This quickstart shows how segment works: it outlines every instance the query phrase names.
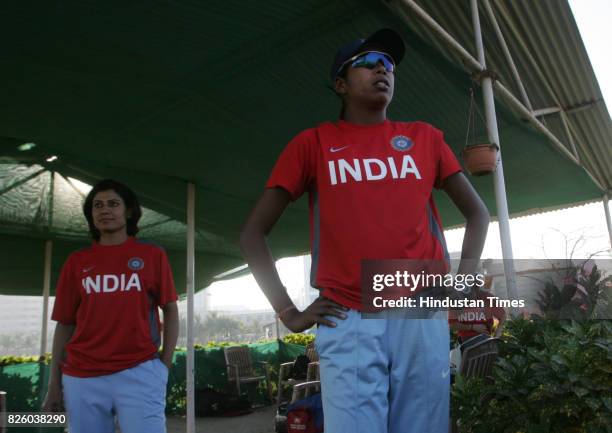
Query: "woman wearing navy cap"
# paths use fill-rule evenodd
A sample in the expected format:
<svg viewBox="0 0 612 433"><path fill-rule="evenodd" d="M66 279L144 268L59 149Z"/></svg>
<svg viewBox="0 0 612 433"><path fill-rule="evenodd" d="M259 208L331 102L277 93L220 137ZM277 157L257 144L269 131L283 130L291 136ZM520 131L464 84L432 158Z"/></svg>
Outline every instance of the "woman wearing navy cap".
<svg viewBox="0 0 612 433"><path fill-rule="evenodd" d="M338 51L330 73L335 91L343 103L338 122L327 122L301 132L287 146L280 156L266 184L266 188L246 221L241 237L242 251L257 281L285 325L294 332L300 332L318 323L316 345L320 358L325 433L447 433L449 417L449 333L446 312L431 313L424 319L391 320L386 310L374 314L375 320L365 319L361 282L361 260L366 259L409 259L446 261L448 257L439 216L432 195L433 188L444 190L465 217L467 222L462 259L479 259L483 247L489 219L487 209L461 171L461 167L437 128L422 122L396 122L387 119L387 110L394 93L396 67L404 57L404 45L400 36L392 30L382 28L368 38L349 42ZM297 309L280 281L265 239L287 206L305 192L309 193L312 265L311 284L321 290L321 296L302 312ZM463 260L458 272L471 273L475 270Z"/></svg>

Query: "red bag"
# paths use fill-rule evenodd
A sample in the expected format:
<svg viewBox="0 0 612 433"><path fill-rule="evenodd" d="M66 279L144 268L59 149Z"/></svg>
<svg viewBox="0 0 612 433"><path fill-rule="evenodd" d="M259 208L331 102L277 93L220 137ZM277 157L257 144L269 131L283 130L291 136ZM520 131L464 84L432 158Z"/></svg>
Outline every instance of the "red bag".
<svg viewBox="0 0 612 433"><path fill-rule="evenodd" d="M302 410L296 409L288 412L287 417L287 433L315 433L315 428L314 421L311 415L309 410Z"/></svg>

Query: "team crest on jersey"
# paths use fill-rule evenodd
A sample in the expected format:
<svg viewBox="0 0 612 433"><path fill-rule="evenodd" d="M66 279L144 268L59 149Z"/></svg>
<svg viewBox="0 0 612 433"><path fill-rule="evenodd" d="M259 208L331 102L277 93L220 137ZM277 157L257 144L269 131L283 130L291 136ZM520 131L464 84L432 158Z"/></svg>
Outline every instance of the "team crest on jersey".
<svg viewBox="0 0 612 433"><path fill-rule="evenodd" d="M405 136L401 135L397 136L396 136L391 139L391 144L392 148L398 151L403 152L409 150L414 144L414 142L409 138Z"/></svg>
<svg viewBox="0 0 612 433"><path fill-rule="evenodd" d="M128 260L128 267L131 269L136 271L144 268L144 262L141 258L135 257Z"/></svg>

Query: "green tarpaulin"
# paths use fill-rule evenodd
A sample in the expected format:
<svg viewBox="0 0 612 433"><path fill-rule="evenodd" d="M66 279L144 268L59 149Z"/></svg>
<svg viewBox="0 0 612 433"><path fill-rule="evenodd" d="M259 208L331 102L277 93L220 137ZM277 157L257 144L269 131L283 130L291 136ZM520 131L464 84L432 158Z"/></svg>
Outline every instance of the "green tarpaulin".
<svg viewBox="0 0 612 433"><path fill-rule="evenodd" d="M0 367L0 390L7 392L7 412L31 412L38 411L46 391L49 365L30 362ZM223 347L206 349L196 349L194 376L196 390L211 388L220 392L235 393L235 387L228 383L224 358ZM253 362L265 361L269 363L272 372L271 379L273 384L277 384L278 378L278 368L280 363L292 361L299 355L305 354L305 346L276 341L266 343L248 344ZM170 372L168 381L166 410L168 414L184 414L185 409L186 381L186 355L184 351L176 351L174 357L173 366ZM251 389L249 396L254 403L268 403L266 391L262 389ZM9 428L7 433L35 433L38 429L27 430L23 428L13 429ZM62 429L44 429L45 432L58 432Z"/></svg>
<svg viewBox="0 0 612 433"><path fill-rule="evenodd" d="M196 183L196 223L197 227L196 288L203 288L215 274L243 263L236 244L241 225L259 194L278 155L290 138L303 129L337 117L339 106L327 77L334 51L340 44L384 26L400 30L408 46L406 57L397 72L396 95L388 116L393 119L427 121L440 128L457 156L465 143L471 79L390 12L382 2L309 0L296 2L276 0L265 2L129 2L120 6L93 2L3 3L0 12L4 18L0 38L11 41L3 51L0 71L3 93L0 108L0 191L41 167L90 183L108 176L124 181L136 190L144 205L169 221L142 232L176 253L173 269L178 279L184 272L181 244L184 234L186 182ZM499 125L510 214L595 199L601 194L582 169L566 159L541 135L498 103ZM17 202L3 203L0 224L0 293L41 294L43 239L57 239L53 262L53 282L69 251L87 244L80 215L70 205L54 213L52 225L46 217L47 198L24 193ZM307 201L303 199L286 211L269 241L276 256L294 255L308 250ZM445 196L435 195L445 227L463 223L463 219ZM491 177L471 179L492 212L496 215ZM41 180L40 176L28 180L5 194L18 194ZM5 174L25 164L18 175ZM476 132L483 137L482 123Z"/></svg>

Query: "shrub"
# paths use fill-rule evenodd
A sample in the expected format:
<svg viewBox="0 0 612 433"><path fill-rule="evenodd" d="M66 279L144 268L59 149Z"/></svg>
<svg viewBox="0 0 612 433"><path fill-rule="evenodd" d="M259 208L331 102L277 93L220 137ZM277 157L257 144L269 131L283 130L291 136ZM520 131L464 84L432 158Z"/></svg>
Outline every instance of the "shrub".
<svg viewBox="0 0 612 433"><path fill-rule="evenodd" d="M48 353L46 357L42 358L38 356L0 356L0 367L3 367L18 364L36 362L43 361L48 364L50 360L50 354Z"/></svg>
<svg viewBox="0 0 612 433"><path fill-rule="evenodd" d="M508 322L500 348L500 355L493 371L494 383L488 384L479 379L457 378L452 393L452 410L455 418L459 420L462 432L469 433L491 432L510 433L543 433L574 432L597 433L612 432L612 323L608 321L589 321L584 323L560 321L514 319Z"/></svg>
<svg viewBox="0 0 612 433"><path fill-rule="evenodd" d="M315 336L312 334L293 333L295 334L290 334L286 335L283 339L284 342L294 344L305 346L314 342Z"/></svg>

